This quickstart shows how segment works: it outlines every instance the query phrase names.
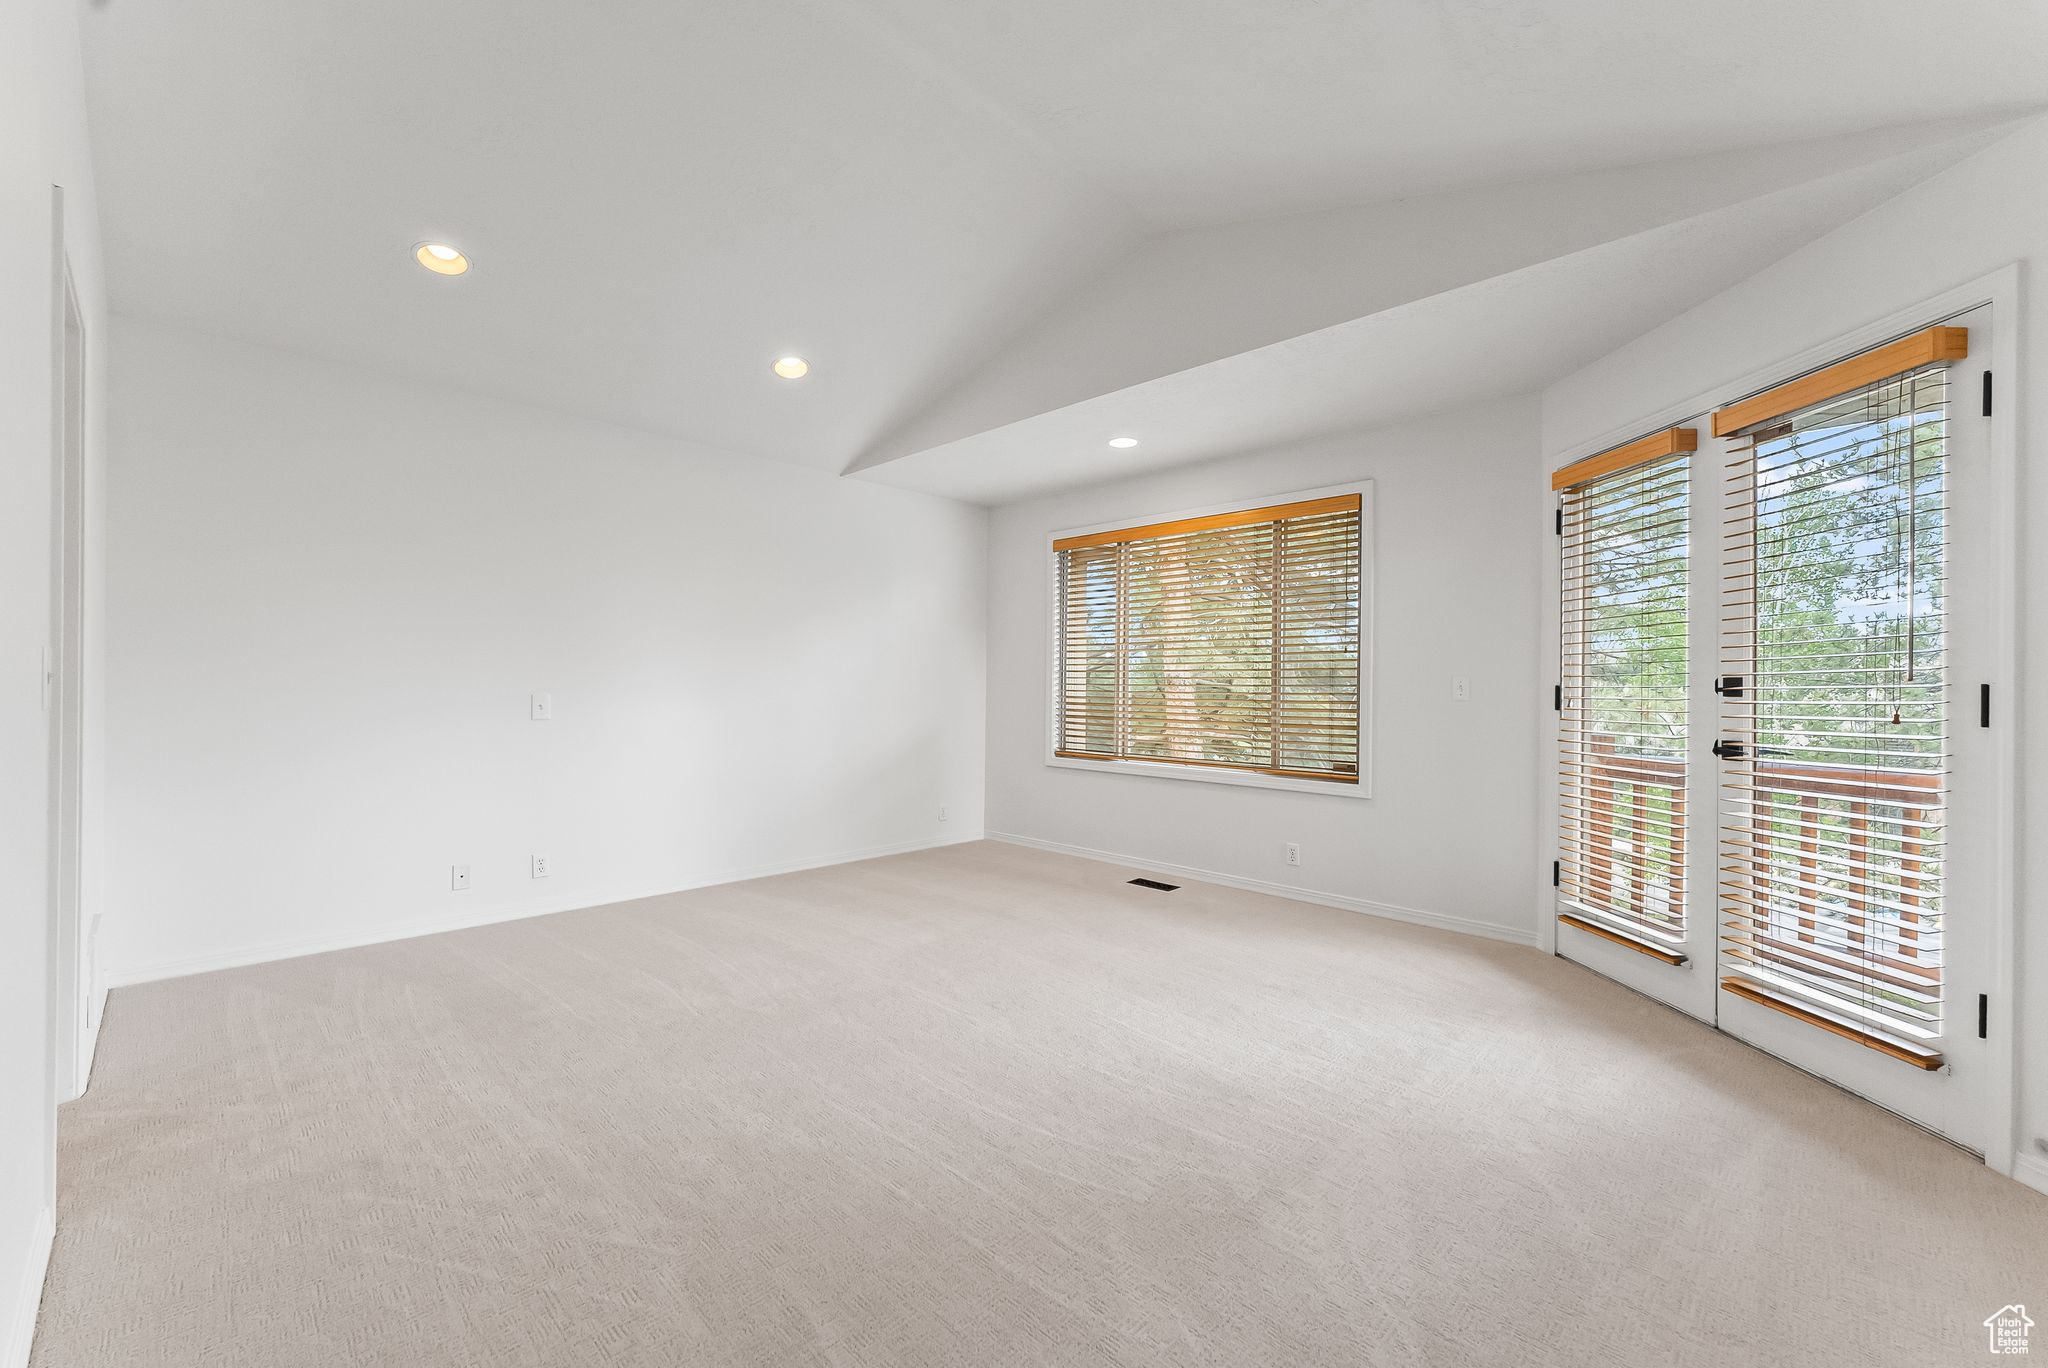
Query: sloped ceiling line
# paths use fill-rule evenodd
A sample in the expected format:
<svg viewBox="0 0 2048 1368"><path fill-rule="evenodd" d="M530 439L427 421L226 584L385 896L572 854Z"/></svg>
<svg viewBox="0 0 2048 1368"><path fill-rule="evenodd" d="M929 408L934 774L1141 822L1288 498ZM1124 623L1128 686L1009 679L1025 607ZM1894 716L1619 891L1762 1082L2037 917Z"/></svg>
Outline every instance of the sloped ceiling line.
<svg viewBox="0 0 2048 1368"><path fill-rule="evenodd" d="M1148 246L1050 315L993 362L865 454L850 469L867 477L981 502L1002 502L1059 486L1224 455L1240 446L1408 417L1437 408L1533 389L1697 303L2012 130L2011 122L1944 123L1450 196L1349 214L1208 232L1196 247L1170 239ZM1129 431L1146 436L1138 451L1104 450L1107 435Z"/></svg>

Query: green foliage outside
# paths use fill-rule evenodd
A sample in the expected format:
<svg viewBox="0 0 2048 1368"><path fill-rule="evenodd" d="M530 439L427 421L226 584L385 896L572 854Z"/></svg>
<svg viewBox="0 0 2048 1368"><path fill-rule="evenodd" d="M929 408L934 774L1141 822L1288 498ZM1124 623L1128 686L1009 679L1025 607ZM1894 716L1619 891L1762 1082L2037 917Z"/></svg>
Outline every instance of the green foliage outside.
<svg viewBox="0 0 2048 1368"><path fill-rule="evenodd" d="M1286 536L1337 538L1350 555L1331 557L1277 555L1273 525L1224 529L1153 542L1067 553L1066 575L1089 577L1066 601L1085 603L1078 620L1064 624L1069 699L1076 669L1081 672L1081 734L1098 754L1120 752L1137 757L1355 774L1359 584L1355 531L1346 535L1335 519L1305 519L1290 525ZM1283 633L1276 651L1276 596ZM1276 694L1282 725L1274 726Z"/></svg>

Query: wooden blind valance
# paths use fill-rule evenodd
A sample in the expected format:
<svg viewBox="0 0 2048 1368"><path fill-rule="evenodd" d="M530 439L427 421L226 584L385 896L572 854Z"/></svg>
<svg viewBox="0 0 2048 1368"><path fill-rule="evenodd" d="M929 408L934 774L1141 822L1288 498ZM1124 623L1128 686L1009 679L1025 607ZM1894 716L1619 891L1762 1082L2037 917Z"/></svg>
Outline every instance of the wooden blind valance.
<svg viewBox="0 0 2048 1368"><path fill-rule="evenodd" d="M1968 328L1937 325L1828 366L1717 410L1713 416L1712 432L1717 437L1730 435L1930 364L1963 359L1968 354Z"/></svg>
<svg viewBox="0 0 2048 1368"><path fill-rule="evenodd" d="M1054 552L1128 542L1143 541L1227 528L1271 523L1321 514L1347 511L1355 515L1361 510L1361 496L1351 494L1184 519L1061 538L1053 542Z"/></svg>
<svg viewBox="0 0 2048 1368"><path fill-rule="evenodd" d="M1673 427L1582 459L1553 472L1551 486L1554 491L1584 485L1596 479L1677 453L1697 450L1697 429Z"/></svg>

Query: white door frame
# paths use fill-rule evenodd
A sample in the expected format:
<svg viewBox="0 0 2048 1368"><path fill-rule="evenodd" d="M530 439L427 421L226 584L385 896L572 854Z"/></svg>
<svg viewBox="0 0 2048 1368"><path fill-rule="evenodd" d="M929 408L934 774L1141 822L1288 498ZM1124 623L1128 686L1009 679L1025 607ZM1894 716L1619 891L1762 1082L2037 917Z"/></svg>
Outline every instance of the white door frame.
<svg viewBox="0 0 2048 1368"><path fill-rule="evenodd" d="M2020 266L2014 263L1781 358L1571 448L1546 454L1545 473L1639 434L1673 425L1848 355L1986 304L1993 307L1994 328L1988 368L1998 379L1998 394L1990 424L1989 480L1997 506L1989 621L1996 626L1991 673L1993 726L1999 735L1991 786L1997 815L1987 885L1995 891L1987 914L1992 938L1987 1046L1992 1085L1986 1090L1985 1165L2010 1177L2016 1157L2016 927L2018 774L2016 742L2019 622L2018 551L2019 519L2016 404ZM1547 727L1542 741L1549 756L1540 768L1539 817L1546 821L1556 855L1555 747ZM1556 679L1558 571L1553 563L1547 574L1545 689ZM1556 954L1559 934L1547 876L1538 896L1540 947ZM1718 902L1688 909L1688 917L1718 922ZM1871 298L1883 298L1885 281L1869 281ZM1692 896L1710 896L1715 885L1694 883ZM1694 660L1694 676L1701 677L1702 661ZM1968 403L1974 397L1965 392L1955 402ZM1695 615L1706 601L1694 596Z"/></svg>
<svg viewBox="0 0 2048 1368"><path fill-rule="evenodd" d="M1987 420L1979 411L1979 381L2005 322L1990 305L1928 321L1969 326L1969 355L1946 365L1946 455L1943 479L1947 584L1942 642L1949 786L1943 797L1942 904L1969 914L1964 925L1943 917L1943 1067L1931 1072L1901 1065L1858 1043L1846 1041L1735 994L1717 999L1719 1028L1977 1151L1990 1148L1988 1091L1996 1087L1988 1038L1977 1038L1976 993L1990 993L1987 925L1976 914L1992 897L1987 867L1994 856L1999 814L1995 791L1996 762L2009 738L1977 726L1977 690L1995 666L2001 635L1994 595L1982 591L1998 574L1993 516L2006 502L1991 469ZM1754 659L1755 638L1744 637L1738 655L1723 656L1721 668L1753 677L1764 668ZM1754 723L1747 704L1737 703L1723 724L1722 735L1739 736ZM1747 493L1732 488L1722 519L1754 516ZM1747 439L1729 438L1721 445L1731 462L1748 449ZM1728 967L1744 976L1755 976L1756 966L1738 961Z"/></svg>
<svg viewBox="0 0 2048 1368"><path fill-rule="evenodd" d="M49 720L48 817L48 869L51 1044L53 1055L50 1082L55 1102L72 1100L84 1090L90 1002L83 920L83 683L86 360L84 321L64 245L63 191L53 190L53 436L51 506L51 612L44 667L43 704Z"/></svg>

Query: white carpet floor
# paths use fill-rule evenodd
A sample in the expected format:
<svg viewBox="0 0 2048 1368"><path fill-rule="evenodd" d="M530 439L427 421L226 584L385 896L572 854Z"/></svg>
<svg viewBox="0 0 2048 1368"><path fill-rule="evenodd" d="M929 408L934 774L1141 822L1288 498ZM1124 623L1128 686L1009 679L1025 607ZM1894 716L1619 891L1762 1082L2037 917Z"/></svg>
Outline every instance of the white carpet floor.
<svg viewBox="0 0 2048 1368"><path fill-rule="evenodd" d="M2021 1301L2048 1325L2048 1201L1897 1119L1579 969L1536 952L1215 887L1145 892L1108 866L987 842L125 989L112 996L91 1092L62 1111L60 1229L33 1359L36 1367L451 1368L455 1366L940 1365L1913 1365L1986 1363L1983 1317Z"/></svg>

